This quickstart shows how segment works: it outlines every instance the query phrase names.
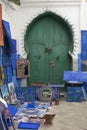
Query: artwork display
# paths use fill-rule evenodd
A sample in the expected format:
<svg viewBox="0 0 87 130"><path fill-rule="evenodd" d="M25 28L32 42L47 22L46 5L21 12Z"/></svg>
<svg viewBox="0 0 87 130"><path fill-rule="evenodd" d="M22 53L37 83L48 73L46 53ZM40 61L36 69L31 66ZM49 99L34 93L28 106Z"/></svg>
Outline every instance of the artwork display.
<svg viewBox="0 0 87 130"><path fill-rule="evenodd" d="M44 86L40 88L38 94L38 98L39 96L40 101L52 101L52 100L54 96L54 89L50 87L46 86Z"/></svg>
<svg viewBox="0 0 87 130"><path fill-rule="evenodd" d="M3 99L7 102L10 103L10 97L8 89L8 86L7 85L3 85L1 88L1 91Z"/></svg>
<svg viewBox="0 0 87 130"><path fill-rule="evenodd" d="M17 78L26 78L30 76L30 65L29 60L25 59L21 58L23 59L18 60L17 63Z"/></svg>
<svg viewBox="0 0 87 130"><path fill-rule="evenodd" d="M50 98L57 99L59 99L60 96L59 87L48 87L48 85L45 89L43 85L43 87L38 87L34 86L36 87L30 86L32 87L28 86L30 87L15 87L15 90L17 99L23 100L22 99L26 102L28 101L32 102L36 100L40 100L43 98L41 97L46 97L45 99L45 101L47 97L48 102L50 99ZM43 92L43 96L41 96L42 94L42 90ZM48 92L48 96L46 95ZM47 89L47 93L46 91Z"/></svg>
<svg viewBox="0 0 87 130"><path fill-rule="evenodd" d="M0 88L4 83L4 76L3 67L0 67Z"/></svg>
<svg viewBox="0 0 87 130"><path fill-rule="evenodd" d="M70 102L82 102L82 87L67 87L67 101Z"/></svg>
<svg viewBox="0 0 87 130"><path fill-rule="evenodd" d="M35 101L36 95L36 89L32 87L16 87L15 90L17 98L18 99L22 100L23 99L26 103L26 101L30 102L28 101L32 102ZM22 97L23 97L23 98L22 99Z"/></svg>
<svg viewBox="0 0 87 130"><path fill-rule="evenodd" d="M9 83L8 82L8 87L11 100L11 103L14 104L17 100L15 90L13 82Z"/></svg>

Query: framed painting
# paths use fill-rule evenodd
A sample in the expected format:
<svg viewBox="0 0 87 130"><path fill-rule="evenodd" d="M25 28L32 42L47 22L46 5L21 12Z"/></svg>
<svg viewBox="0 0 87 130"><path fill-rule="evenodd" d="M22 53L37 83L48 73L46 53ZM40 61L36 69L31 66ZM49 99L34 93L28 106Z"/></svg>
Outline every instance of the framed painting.
<svg viewBox="0 0 87 130"><path fill-rule="evenodd" d="M30 76L30 64L29 60L25 59L21 58L23 59L18 60L17 63L17 78L26 78Z"/></svg>
<svg viewBox="0 0 87 130"><path fill-rule="evenodd" d="M14 104L15 104L15 103L17 100L15 90L14 83L12 82L10 83L8 83L8 88L11 100L11 103Z"/></svg>
<svg viewBox="0 0 87 130"><path fill-rule="evenodd" d="M6 84L2 86L1 89L1 93L2 97L6 102L10 103L10 97L8 89L8 86Z"/></svg>

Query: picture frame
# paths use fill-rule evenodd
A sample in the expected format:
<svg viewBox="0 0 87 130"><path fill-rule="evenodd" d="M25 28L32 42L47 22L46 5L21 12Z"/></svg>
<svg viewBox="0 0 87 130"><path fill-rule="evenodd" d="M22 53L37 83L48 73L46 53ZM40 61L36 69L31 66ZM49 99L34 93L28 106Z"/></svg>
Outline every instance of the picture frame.
<svg viewBox="0 0 87 130"><path fill-rule="evenodd" d="M49 87L45 85L46 86L41 87L38 92L38 97L40 101L49 102L51 102L53 100L54 96L54 89L51 87Z"/></svg>
<svg viewBox="0 0 87 130"><path fill-rule="evenodd" d="M8 83L8 88L11 100L11 103L14 104L16 104L14 103L18 100L17 99L15 91L14 83L13 82L9 82L11 83Z"/></svg>
<svg viewBox="0 0 87 130"><path fill-rule="evenodd" d="M30 64L29 60L22 58L21 59L17 61L17 78L25 78L30 77Z"/></svg>
<svg viewBox="0 0 87 130"><path fill-rule="evenodd" d="M9 93L7 84L6 84L2 86L1 89L1 95L4 100L8 103L10 103L11 99L10 101L10 94Z"/></svg>

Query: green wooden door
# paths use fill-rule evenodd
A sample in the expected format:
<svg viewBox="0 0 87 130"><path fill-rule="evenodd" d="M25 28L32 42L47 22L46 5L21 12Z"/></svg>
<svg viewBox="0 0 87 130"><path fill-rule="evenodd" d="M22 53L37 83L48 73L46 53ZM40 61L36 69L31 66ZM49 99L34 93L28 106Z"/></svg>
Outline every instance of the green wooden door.
<svg viewBox="0 0 87 130"><path fill-rule="evenodd" d="M57 44L53 46L52 49L52 53L50 55L50 61L49 59L50 63L50 82L54 84L57 83L62 83L63 79L63 74L64 70L70 70L71 66L70 68L71 61L67 51L67 44L61 44L63 45L59 44Z"/></svg>
<svg viewBox="0 0 87 130"><path fill-rule="evenodd" d="M42 44L36 43L32 45L30 45L30 57L29 55L30 62L30 80L29 78L30 83L35 82L41 82L39 81L43 82L46 81L47 83L46 71L49 71L47 70L46 69L46 56L44 52L45 48L46 47Z"/></svg>
<svg viewBox="0 0 87 130"><path fill-rule="evenodd" d="M71 70L71 59L68 54L68 53L70 46L70 40L69 33L66 27L62 21L61 23L61 20L55 18L49 15L45 15L47 16L42 17L34 22L30 28L27 28L26 36L25 37L26 48L27 52L29 49L29 53L28 57L30 61L30 77L28 80L28 85L29 85L33 82L45 82L46 84L49 83L55 83L53 84L62 83L63 81L63 74L64 70Z"/></svg>

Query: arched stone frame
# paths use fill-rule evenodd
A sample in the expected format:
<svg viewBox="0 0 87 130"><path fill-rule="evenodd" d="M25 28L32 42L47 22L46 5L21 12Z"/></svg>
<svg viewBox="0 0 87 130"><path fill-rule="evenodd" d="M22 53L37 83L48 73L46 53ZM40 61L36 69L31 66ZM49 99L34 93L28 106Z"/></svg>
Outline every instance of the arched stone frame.
<svg viewBox="0 0 87 130"><path fill-rule="evenodd" d="M24 36L26 32L27 27L31 22L32 24L32 21L40 15L48 11L49 11L59 16L63 19L64 19L65 22L69 24L68 25L72 28L71 29L73 32L73 52L70 52L69 50L69 55L71 56L72 60L72 69L73 71L77 71L78 69L78 50L77 52L78 48L78 42L76 33L74 24L70 24L73 23L68 19L66 19L68 18L63 15L65 14L63 14L57 10L48 8L40 10L39 11L35 13L37 14L32 15L32 17L26 21L24 29L21 35L21 46L20 44L21 50L21 56L24 58L28 57L27 56L27 54L25 50L24 43Z"/></svg>

